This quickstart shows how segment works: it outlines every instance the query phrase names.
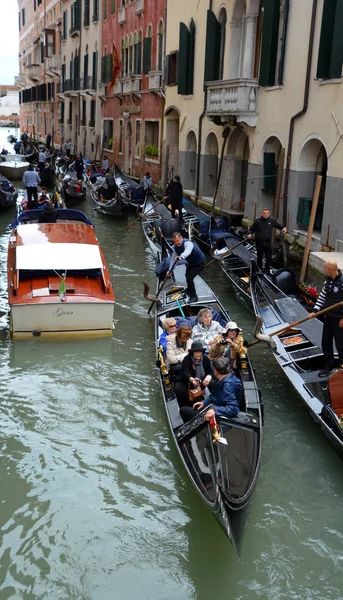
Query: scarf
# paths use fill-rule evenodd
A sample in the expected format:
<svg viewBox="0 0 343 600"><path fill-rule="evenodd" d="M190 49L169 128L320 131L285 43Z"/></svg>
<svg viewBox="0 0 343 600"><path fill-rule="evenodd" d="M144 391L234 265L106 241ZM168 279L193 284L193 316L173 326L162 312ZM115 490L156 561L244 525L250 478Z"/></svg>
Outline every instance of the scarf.
<svg viewBox="0 0 343 600"><path fill-rule="evenodd" d="M203 354L201 358L199 361L196 361L193 357L193 367L195 371L195 378L199 379L202 382L205 377L205 372L203 364Z"/></svg>

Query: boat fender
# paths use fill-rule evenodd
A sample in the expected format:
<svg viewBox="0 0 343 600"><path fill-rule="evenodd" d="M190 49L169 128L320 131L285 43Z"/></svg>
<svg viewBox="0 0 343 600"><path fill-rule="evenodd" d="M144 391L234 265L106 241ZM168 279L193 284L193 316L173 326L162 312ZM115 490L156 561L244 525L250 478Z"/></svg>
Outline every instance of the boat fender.
<svg viewBox="0 0 343 600"><path fill-rule="evenodd" d="M32 330L34 331L32 333L34 337L40 337L41 335L41 331L37 330Z"/></svg>

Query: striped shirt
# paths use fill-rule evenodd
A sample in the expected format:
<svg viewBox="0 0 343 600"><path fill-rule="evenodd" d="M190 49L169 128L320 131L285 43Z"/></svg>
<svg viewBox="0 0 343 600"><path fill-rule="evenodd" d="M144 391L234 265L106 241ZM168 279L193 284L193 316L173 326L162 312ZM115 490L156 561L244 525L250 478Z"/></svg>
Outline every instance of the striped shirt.
<svg viewBox="0 0 343 600"><path fill-rule="evenodd" d="M41 179L36 171L27 170L29 171L25 171L23 176L22 181L25 187L36 187L41 183Z"/></svg>

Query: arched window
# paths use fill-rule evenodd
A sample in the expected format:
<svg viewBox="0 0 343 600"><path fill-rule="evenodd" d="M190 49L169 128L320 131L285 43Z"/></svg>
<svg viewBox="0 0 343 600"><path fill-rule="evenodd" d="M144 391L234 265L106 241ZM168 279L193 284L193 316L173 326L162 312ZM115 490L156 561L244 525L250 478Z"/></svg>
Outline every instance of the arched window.
<svg viewBox="0 0 343 600"><path fill-rule="evenodd" d="M129 73L129 40L128 35L125 40L125 76L127 77Z"/></svg>
<svg viewBox="0 0 343 600"><path fill-rule="evenodd" d="M230 24L231 28L231 42L229 60L229 78L232 79L243 77L243 65L245 41L245 19L246 7L245 0L236 0L234 8L232 20Z"/></svg>
<svg viewBox="0 0 343 600"><path fill-rule="evenodd" d="M158 25L157 42L157 62L156 66L157 70L158 70L162 71L163 59L164 34L164 30L163 21L161 20Z"/></svg>
<svg viewBox="0 0 343 600"><path fill-rule="evenodd" d="M125 43L124 39L122 39L121 46L121 53L122 71L122 77L124 77L125 73Z"/></svg>
<svg viewBox="0 0 343 600"><path fill-rule="evenodd" d="M226 33L227 15L226 9L223 7L220 11L218 21L219 21L221 34L220 39L220 51L219 74L219 80L222 80L223 78L224 69L225 53Z"/></svg>
<svg viewBox="0 0 343 600"><path fill-rule="evenodd" d="M144 40L143 47L143 72L144 74L148 74L151 70L152 64L152 28L150 24L147 30L147 36Z"/></svg>
<svg viewBox="0 0 343 600"><path fill-rule="evenodd" d="M133 64L133 38L132 34L130 34L129 39L129 72L130 76L134 71Z"/></svg>

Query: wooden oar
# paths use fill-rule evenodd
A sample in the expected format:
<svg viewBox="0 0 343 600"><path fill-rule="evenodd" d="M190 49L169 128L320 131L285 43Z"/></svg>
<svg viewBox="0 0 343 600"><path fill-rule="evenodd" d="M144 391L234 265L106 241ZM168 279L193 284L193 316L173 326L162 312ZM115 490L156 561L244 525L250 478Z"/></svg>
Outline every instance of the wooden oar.
<svg viewBox="0 0 343 600"><path fill-rule="evenodd" d="M149 300L151 300L151 304L148 310L149 315L155 303L159 302L159 296L171 275L167 275L159 287L157 291L157 295L156 296L148 295L150 287L144 282L143 281L144 289L144 297ZM177 263L176 259L173 264L169 270L169 273L173 273L172 272L175 267Z"/></svg>
<svg viewBox="0 0 343 600"><path fill-rule="evenodd" d="M204 268L206 268L214 262L216 261L220 262L225 259L227 255L231 253L232 251L245 242L248 241L248 238L245 238L229 249L225 253L214 258L206 264ZM210 251L211 256L213 256L213 250Z"/></svg>
<svg viewBox="0 0 343 600"><path fill-rule="evenodd" d="M280 329L274 332L269 335L266 335L258 334L257 335L262 337L251 344L249 344L249 348L257 344L262 341L265 341L266 343L270 343L267 338L271 339L270 338L281 333L283 333L313 318L312 316L307 316ZM326 313L336 308L343 306L343 301L342 301L315 313L316 317Z"/></svg>
<svg viewBox="0 0 343 600"><path fill-rule="evenodd" d="M128 225L124 227L124 230L128 229L134 224L142 218L147 214L155 209L156 207L157 206L163 203L163 200L161 200L145 213L141 216L140 216L131 223Z"/></svg>

